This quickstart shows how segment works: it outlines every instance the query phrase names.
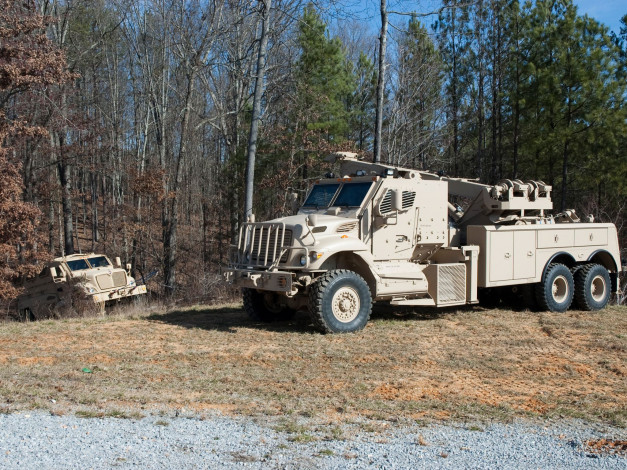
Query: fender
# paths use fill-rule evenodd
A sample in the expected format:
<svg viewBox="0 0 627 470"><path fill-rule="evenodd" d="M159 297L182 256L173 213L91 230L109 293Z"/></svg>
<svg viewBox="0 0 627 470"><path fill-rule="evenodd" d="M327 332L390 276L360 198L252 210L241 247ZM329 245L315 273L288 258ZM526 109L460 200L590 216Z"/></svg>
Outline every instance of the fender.
<svg viewBox="0 0 627 470"><path fill-rule="evenodd" d="M547 261L543 271L545 271L547 266L556 261L560 258L565 260L561 263L564 264L570 268L577 263L574 257L570 253L563 251L556 253Z"/></svg>
<svg viewBox="0 0 627 470"><path fill-rule="evenodd" d="M602 265L610 271L618 272L619 270L616 261L612 255L608 251L603 249L600 249L595 251L588 257L587 262L597 261L596 262Z"/></svg>

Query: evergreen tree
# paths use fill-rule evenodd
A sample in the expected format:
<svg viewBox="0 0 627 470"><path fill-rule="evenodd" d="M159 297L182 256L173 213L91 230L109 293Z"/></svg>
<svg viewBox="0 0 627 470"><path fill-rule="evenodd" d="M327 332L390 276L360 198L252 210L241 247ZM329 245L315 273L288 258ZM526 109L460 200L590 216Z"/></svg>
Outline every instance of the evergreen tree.
<svg viewBox="0 0 627 470"><path fill-rule="evenodd" d="M399 41L397 80L392 109L388 121L388 145L390 162L422 169L428 169L438 155L441 145L442 132L440 119L442 76L442 63L438 52L426 29L416 18L412 17L408 24L408 28Z"/></svg>
<svg viewBox="0 0 627 470"><path fill-rule="evenodd" d="M463 173L464 161L463 153L467 143L464 131L464 124L468 106L466 93L471 83L469 57L471 42L471 32L469 28L469 8L467 3L461 0L443 0L443 6L448 7L443 10L434 26L437 34L440 53L445 66L444 89L448 141L444 149L444 158L447 163L447 170L454 176L459 176Z"/></svg>
<svg viewBox="0 0 627 470"><path fill-rule="evenodd" d="M304 10L299 26L297 41L301 50L301 54L296 66L297 93L300 111L305 113L307 130L320 131L330 141L340 141L347 135L349 128L349 113L346 107L346 102L355 89L355 81L343 50L341 41L337 38L328 38L326 25L317 12L314 5L309 3Z"/></svg>
<svg viewBox="0 0 627 470"><path fill-rule="evenodd" d="M354 67L355 85L355 91L349 97L347 108L350 114L350 127L349 138L355 142L358 149L362 151L370 147L373 136L373 125L375 117L375 101L376 73L372 62L362 51Z"/></svg>
<svg viewBox="0 0 627 470"><path fill-rule="evenodd" d="M527 66L531 72L528 84L525 116L527 127L533 129L533 139L525 139L525 147L534 164L536 176L547 175L548 181L556 186L558 205L562 209L574 202L580 191L602 176L597 171L604 160L615 154L619 136L624 130L623 104L626 89L624 81L617 79L617 64L618 52L607 33L607 29L591 18L578 16L571 0L562 0L558 2L541 0L533 6L527 3L524 14L529 15L528 28L525 34L529 42L529 54Z"/></svg>

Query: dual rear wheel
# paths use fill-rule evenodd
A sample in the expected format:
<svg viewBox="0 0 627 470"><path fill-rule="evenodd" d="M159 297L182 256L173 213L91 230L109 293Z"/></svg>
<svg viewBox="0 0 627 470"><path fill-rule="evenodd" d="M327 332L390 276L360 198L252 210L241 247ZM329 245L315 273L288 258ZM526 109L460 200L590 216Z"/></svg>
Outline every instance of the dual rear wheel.
<svg viewBox="0 0 627 470"><path fill-rule="evenodd" d="M606 268L598 264L588 264L578 267L572 271L564 264L553 263L547 267L540 283L536 285L536 299L540 309L555 312L564 312L569 309L574 302L577 307L583 310L599 310L605 307L609 301L611 293L611 283L609 273Z"/></svg>

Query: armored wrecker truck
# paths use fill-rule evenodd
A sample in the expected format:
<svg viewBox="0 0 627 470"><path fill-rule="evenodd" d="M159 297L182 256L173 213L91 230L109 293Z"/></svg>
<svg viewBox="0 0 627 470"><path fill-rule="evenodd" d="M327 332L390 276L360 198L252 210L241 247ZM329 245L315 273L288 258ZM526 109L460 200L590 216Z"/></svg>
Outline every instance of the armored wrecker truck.
<svg viewBox="0 0 627 470"><path fill-rule="evenodd" d="M146 294L146 285L137 285L134 278L130 276L130 263L123 268L119 258L115 258L115 267L107 256L100 254L76 254L57 258L46 264L44 268L39 275L25 282L23 293L17 298L17 308L18 318L24 320L31 320L48 317L56 308L72 307L80 309L91 308L104 312L106 302L119 300L125 298Z"/></svg>
<svg viewBox="0 0 627 470"><path fill-rule="evenodd" d="M614 224L582 222L572 210L552 216L551 186L539 181L504 180L495 185L486 185L474 180L441 176L433 173L360 161L355 154L343 153L334 156L341 161L339 177L332 175L316 181L296 215L263 222L254 222L254 217L241 227L237 246L232 247L231 267L226 273L227 280L242 288L245 311L254 319L264 321L289 317L296 309L307 308L315 325L324 332L338 333L359 331L368 323L373 301L387 301L394 305L443 307L478 303L480 297L496 297L506 292L517 293L530 307L562 313L574 303L578 309L595 310L604 308L618 287L618 274L621 269L617 232Z"/></svg>

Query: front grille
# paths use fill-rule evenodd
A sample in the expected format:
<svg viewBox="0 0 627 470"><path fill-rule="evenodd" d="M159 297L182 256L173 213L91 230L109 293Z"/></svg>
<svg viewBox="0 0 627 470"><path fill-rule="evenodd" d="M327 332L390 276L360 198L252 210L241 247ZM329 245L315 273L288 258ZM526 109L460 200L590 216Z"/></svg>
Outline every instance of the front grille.
<svg viewBox="0 0 627 470"><path fill-rule="evenodd" d="M126 273L122 271L117 271L112 273L112 278L114 286L115 287L121 287L126 286L127 281L126 280Z"/></svg>
<svg viewBox="0 0 627 470"><path fill-rule="evenodd" d="M293 231L285 228L283 223L256 223L252 224L245 224L240 235L240 239L238 245L237 264L241 265L252 266L267 267L276 261L277 257L281 256L279 261L283 263L287 262L289 254L287 250L281 255L282 247L288 247L292 245Z"/></svg>
<svg viewBox="0 0 627 470"><path fill-rule="evenodd" d="M103 290L115 288L122 287L126 286L126 273L122 271L117 271L110 274L108 273L99 275L95 278L99 288Z"/></svg>
<svg viewBox="0 0 627 470"><path fill-rule="evenodd" d="M107 274L102 274L97 276L96 275L96 280L98 284L98 285L101 290L110 289L114 287L113 281L111 275Z"/></svg>

